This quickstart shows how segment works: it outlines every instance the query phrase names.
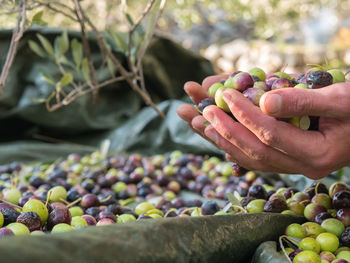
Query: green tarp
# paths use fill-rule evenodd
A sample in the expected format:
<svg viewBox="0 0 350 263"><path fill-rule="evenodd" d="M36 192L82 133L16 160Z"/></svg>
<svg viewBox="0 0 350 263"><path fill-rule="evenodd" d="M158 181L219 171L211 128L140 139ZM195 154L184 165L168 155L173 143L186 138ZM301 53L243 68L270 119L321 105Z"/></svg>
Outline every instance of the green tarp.
<svg viewBox="0 0 350 263"><path fill-rule="evenodd" d="M249 262L256 248L265 240L275 240L284 230L287 225L293 222L303 222L303 218L285 215L264 213L262 214L249 214L218 216L196 217L170 218L154 220L146 220L101 227L94 227L61 234L54 234L42 236L29 236L11 237L0 240L0 248L1 262L16 262L55 263L68 262L81 263L98 262L103 263L111 262L116 263L123 262L146 263L144 262L160 263L187 262L209 263L216 262L245 263Z"/></svg>
<svg viewBox="0 0 350 263"><path fill-rule="evenodd" d="M154 110L145 106L143 100L124 82L114 84L100 90L98 103L94 104L91 95L84 96L69 105L54 112L48 112L43 104L36 103L35 99L47 98L54 88L42 79L41 68L58 80L61 76L57 67L53 62L35 55L29 48L27 41L31 39L37 41L36 33L40 33L51 41L62 32L58 30L42 28L27 32L22 39L5 91L0 101L0 163L16 160L45 160L66 155L73 151L80 152L84 151L88 148L75 145L59 146L32 140L34 135L41 135L83 145L98 147L103 139L108 138L112 140L112 151L125 152L144 152L148 154L155 154L176 149L190 150L192 146L198 145L198 141L203 142L198 136L194 136L190 130L177 116L175 112L176 108L181 102L175 100L186 97L182 85L189 80L201 82L206 76L214 74L210 62L195 54L184 49L179 45L165 38L157 37L152 41L144 59L144 70L147 89L153 99L168 117L164 120L157 115ZM0 66L4 63L11 33L3 30L0 34ZM95 64L99 65L101 58L95 39L91 37L92 55ZM200 152L219 152L207 143L204 147L200 147ZM97 76L100 82L110 78L107 72L103 71ZM125 62L125 57L117 48L111 44L120 61ZM79 33L69 33L70 39L79 38Z"/></svg>

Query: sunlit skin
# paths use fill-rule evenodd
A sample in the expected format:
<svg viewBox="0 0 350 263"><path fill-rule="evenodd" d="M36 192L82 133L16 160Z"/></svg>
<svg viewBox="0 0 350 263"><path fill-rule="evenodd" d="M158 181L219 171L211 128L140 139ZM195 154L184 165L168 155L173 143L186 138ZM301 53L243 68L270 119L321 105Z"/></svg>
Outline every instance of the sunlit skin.
<svg viewBox="0 0 350 263"><path fill-rule="evenodd" d="M229 115L214 105L205 108L202 117L192 105L185 104L180 106L177 111L178 115L187 123L192 130L211 142L216 146L226 152L227 160L235 162L248 169L291 174L302 174L313 179L319 179L338 169L350 164L350 83L337 83L326 87L314 90L308 89L298 89L288 88L269 91L262 96L260 102L260 108L254 105L238 91L229 88L223 93L224 99L238 122L234 121ZM194 82L187 82L183 88L196 105L207 96L207 90L212 84L227 78L227 75L219 75L206 78L201 85ZM320 116L319 131L304 131L285 122L275 119L280 118L298 117L296 116ZM211 125L206 125L206 119Z"/></svg>

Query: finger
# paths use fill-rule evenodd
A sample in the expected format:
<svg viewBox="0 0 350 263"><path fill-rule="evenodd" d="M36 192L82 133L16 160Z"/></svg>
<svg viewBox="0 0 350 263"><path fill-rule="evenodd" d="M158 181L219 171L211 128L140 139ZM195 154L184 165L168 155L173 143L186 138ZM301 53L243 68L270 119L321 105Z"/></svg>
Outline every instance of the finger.
<svg viewBox="0 0 350 263"><path fill-rule="evenodd" d="M282 168L286 171L295 171L295 167L300 167L301 163L295 159L288 156L280 151L268 146L261 141L259 139L256 135L240 123L235 121L229 116L217 107L215 106L209 106L204 109L203 115L211 124L219 134L229 142L246 154L251 159L261 164L262 163L275 168ZM272 118L268 116L264 115L267 117ZM209 137L208 134L204 133ZM219 145L220 149L221 145Z"/></svg>
<svg viewBox="0 0 350 263"><path fill-rule="evenodd" d="M207 137L213 141L215 145L216 145L221 149L226 152L230 154L232 160L233 160L240 165L245 168L251 170L269 171L270 170L274 168L270 166L251 159L238 148L237 147L233 145L218 133L215 128L211 125L210 125L205 128L204 133Z"/></svg>
<svg viewBox="0 0 350 263"><path fill-rule="evenodd" d="M257 170L269 172L290 173L295 173L297 168L301 169L303 166L299 163L295 161L293 166L289 167L285 166L281 163L277 166L275 165L277 160L273 162L268 162L265 160L257 160L247 155L237 147L227 140L211 125L208 125L205 130L205 135L213 141L214 141L217 146L221 149L226 152L230 155L230 160L249 170Z"/></svg>
<svg viewBox="0 0 350 263"><path fill-rule="evenodd" d="M205 123L207 122L205 118L203 116L199 115L194 118L193 119L191 123L192 127L196 130L202 133L203 134L204 134L204 130L206 127Z"/></svg>
<svg viewBox="0 0 350 263"><path fill-rule="evenodd" d="M300 116L321 116L335 118L347 118L350 114L350 107L349 103L350 99L350 83L339 83L319 89L298 89L290 88L274 90L266 93L260 98L260 106L262 111L267 114L276 117L280 117L284 118Z"/></svg>
<svg viewBox="0 0 350 263"><path fill-rule="evenodd" d="M192 101L196 104L197 104L207 97L208 97L207 93L202 87L200 84L190 81L192 82L186 82L184 86L185 91L190 97Z"/></svg>
<svg viewBox="0 0 350 263"><path fill-rule="evenodd" d="M237 163L237 159L236 161L230 154L226 153L225 156L225 158L227 161Z"/></svg>
<svg viewBox="0 0 350 263"><path fill-rule="evenodd" d="M190 123L191 123L193 118L199 115L198 111L191 105L187 104L182 104L184 105L180 105L176 111L180 118L182 118L185 122Z"/></svg>
<svg viewBox="0 0 350 263"><path fill-rule="evenodd" d="M209 76L203 80L202 85L203 89L207 92L210 87L211 86L215 83L222 81L227 79L229 75L225 74L223 74L221 75Z"/></svg>
<svg viewBox="0 0 350 263"><path fill-rule="evenodd" d="M255 106L246 98L240 93L232 89L229 89L223 93L224 100L228 105L231 111L239 122L247 128L262 142L266 145L271 147L276 148L292 157L302 161L306 158L313 159L315 160L325 153L328 148L328 145L325 137L322 133L314 131L304 131L286 122L278 121L274 118L263 113L260 108Z"/></svg>

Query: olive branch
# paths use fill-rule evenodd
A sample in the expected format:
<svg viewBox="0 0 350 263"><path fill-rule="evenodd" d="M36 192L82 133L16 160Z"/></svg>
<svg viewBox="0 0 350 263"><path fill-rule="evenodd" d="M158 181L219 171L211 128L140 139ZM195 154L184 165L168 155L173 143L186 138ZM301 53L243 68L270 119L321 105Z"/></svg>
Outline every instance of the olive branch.
<svg viewBox="0 0 350 263"><path fill-rule="evenodd" d="M40 68L42 79L53 87L53 91L46 99L36 99L37 102L45 103L47 110L51 112L70 104L78 98L89 93L93 94L94 102L98 102L98 93L101 88L119 82L124 81L143 99L145 103L153 108L160 116L165 117L152 100L145 86L142 64L143 58L154 34L157 23L165 7L166 0L149 0L140 16L135 20L124 10L124 15L128 25L128 31L123 35L110 30L100 31L87 15L80 0L71 0L66 3L55 1L25 0L15 0L11 1L1 0L0 6L3 10L2 14L12 14L17 13L17 22L13 32L6 60L0 76L0 98L6 87L6 83L17 52L18 44L24 33L33 25L46 26L47 24L43 19L44 9L63 15L78 25L80 29L80 39L76 38L70 39L67 31L56 37L53 44L41 34L37 34L38 41L28 40L29 48L37 55L50 60L55 63L61 75L58 79ZM99 66L93 63L89 41L90 36L96 38L103 59ZM127 68L123 65L114 52L116 49L126 54ZM109 70L109 78L103 82L98 79L98 74ZM40 9L28 22L27 11Z"/></svg>

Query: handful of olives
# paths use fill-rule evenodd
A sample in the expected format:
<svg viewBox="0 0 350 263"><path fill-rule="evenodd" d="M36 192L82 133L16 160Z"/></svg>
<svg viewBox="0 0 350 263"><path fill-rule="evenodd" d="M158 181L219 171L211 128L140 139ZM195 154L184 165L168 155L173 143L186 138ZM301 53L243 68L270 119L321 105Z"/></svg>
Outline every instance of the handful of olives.
<svg viewBox="0 0 350 263"><path fill-rule="evenodd" d="M223 79L221 82L215 83L208 89L208 97L200 102L196 107L201 114L206 106L213 105L217 106L226 112L230 113L230 109L224 100L222 94L227 89L234 89L239 91L255 105L259 106L260 99L264 93L273 90L287 88L317 89L328 86L335 83L341 82L345 82L345 76L343 72L338 69L333 69L327 70L320 66L309 69L305 74L301 74L296 78L291 77L289 74L282 72L276 72L268 75L261 69L256 67L246 72L237 71L231 74L227 79ZM284 120L303 130L318 130L318 116L303 116L301 117L295 117Z"/></svg>

